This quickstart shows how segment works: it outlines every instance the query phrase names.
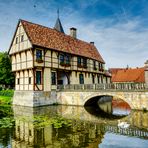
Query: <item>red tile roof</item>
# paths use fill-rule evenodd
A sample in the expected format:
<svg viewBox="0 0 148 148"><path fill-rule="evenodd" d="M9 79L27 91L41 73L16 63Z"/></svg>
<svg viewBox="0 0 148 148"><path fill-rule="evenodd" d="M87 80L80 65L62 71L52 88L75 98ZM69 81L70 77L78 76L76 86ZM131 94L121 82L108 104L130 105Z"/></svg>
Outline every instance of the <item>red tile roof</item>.
<svg viewBox="0 0 148 148"><path fill-rule="evenodd" d="M120 69L116 71L112 71L112 82L139 82L144 83L145 81L144 73L145 69L143 66L142 68L138 68L130 69L132 68L126 69L121 69L120 71Z"/></svg>
<svg viewBox="0 0 148 148"><path fill-rule="evenodd" d="M90 44L90 43L85 42L78 39L76 39L70 36L50 28L36 24L23 20L21 20L21 22L32 44L47 48L52 49L59 51L66 52L72 54L78 55L94 59L103 63L105 63L103 59L95 46Z"/></svg>

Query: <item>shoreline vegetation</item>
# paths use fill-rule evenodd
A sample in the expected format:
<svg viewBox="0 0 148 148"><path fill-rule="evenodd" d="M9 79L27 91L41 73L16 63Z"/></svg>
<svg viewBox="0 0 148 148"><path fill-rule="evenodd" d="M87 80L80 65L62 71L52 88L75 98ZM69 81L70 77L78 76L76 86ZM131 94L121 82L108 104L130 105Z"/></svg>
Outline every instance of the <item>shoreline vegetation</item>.
<svg viewBox="0 0 148 148"><path fill-rule="evenodd" d="M14 91L15 90L0 90L0 128L12 128L14 125L13 112L11 107L12 103L12 99Z"/></svg>
<svg viewBox="0 0 148 148"><path fill-rule="evenodd" d="M12 99L14 92L14 90L1 90L0 93L0 106L2 106L11 105L12 103Z"/></svg>

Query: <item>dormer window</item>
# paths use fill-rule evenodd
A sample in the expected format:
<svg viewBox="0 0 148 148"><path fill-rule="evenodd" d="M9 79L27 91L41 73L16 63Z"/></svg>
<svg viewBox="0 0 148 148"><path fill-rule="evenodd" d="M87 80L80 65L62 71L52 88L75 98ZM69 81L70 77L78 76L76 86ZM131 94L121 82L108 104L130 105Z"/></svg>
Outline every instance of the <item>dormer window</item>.
<svg viewBox="0 0 148 148"><path fill-rule="evenodd" d="M36 52L36 61L39 62L43 62L42 57L42 50L37 49Z"/></svg>

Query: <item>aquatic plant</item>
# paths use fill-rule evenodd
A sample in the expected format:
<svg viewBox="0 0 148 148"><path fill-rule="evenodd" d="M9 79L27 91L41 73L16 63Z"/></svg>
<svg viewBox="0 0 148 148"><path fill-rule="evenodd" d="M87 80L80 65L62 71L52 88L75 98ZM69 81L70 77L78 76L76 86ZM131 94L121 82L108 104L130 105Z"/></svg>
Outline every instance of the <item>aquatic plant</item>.
<svg viewBox="0 0 148 148"><path fill-rule="evenodd" d="M0 120L0 128L12 128L14 126L15 122L15 120L11 117L5 117L1 119Z"/></svg>
<svg viewBox="0 0 148 148"><path fill-rule="evenodd" d="M33 120L33 123L35 127L40 128L51 125L53 125L54 128L68 127L71 126L71 120L69 120L59 116L53 117L55 118L50 118L47 116L35 116Z"/></svg>

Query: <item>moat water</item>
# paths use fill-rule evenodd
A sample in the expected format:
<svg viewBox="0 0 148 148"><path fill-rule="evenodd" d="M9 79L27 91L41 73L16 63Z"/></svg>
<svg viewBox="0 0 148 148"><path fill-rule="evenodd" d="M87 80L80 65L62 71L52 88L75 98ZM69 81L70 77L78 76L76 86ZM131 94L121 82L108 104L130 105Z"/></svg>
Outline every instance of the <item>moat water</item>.
<svg viewBox="0 0 148 148"><path fill-rule="evenodd" d="M94 107L87 107L65 106L62 105L54 106L39 107L37 108L21 107L17 106L13 107L14 116L15 122L15 126L12 128L0 128L0 148L27 148L31 147L38 148L148 148L148 112L138 111L131 111L130 107L124 102L113 101L111 102L100 104L98 108ZM118 121L122 122L126 122L129 126L128 128L119 127Z"/></svg>

